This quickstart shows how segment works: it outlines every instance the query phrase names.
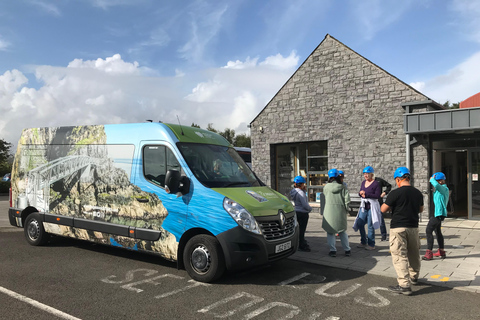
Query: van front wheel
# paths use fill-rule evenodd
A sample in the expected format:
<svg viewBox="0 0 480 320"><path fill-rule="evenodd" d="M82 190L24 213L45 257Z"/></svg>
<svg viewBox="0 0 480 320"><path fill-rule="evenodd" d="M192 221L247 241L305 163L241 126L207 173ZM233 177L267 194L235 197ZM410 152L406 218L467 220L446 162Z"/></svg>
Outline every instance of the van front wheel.
<svg viewBox="0 0 480 320"><path fill-rule="evenodd" d="M197 235L193 237L187 242L183 255L186 270L192 279L202 282L211 282L221 277L225 270L225 262L222 249L218 241L213 236L203 235Z"/></svg>
<svg viewBox="0 0 480 320"><path fill-rule="evenodd" d="M42 222L38 213L31 213L27 218L25 222L24 231L25 236L27 241L30 245L39 246L46 244L48 240L48 235L45 231Z"/></svg>

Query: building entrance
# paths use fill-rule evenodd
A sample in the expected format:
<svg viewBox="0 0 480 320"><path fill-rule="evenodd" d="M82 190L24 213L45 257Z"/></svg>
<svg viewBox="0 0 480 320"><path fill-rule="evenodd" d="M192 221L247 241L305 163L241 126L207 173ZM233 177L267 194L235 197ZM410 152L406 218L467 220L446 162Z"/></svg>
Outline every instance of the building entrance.
<svg viewBox="0 0 480 320"><path fill-rule="evenodd" d="M469 178L471 187L471 218L478 219L480 218L480 159L480 151L471 151L471 166Z"/></svg>
<svg viewBox="0 0 480 320"><path fill-rule="evenodd" d="M449 217L468 217L468 179L467 156L467 150L454 150L442 151L436 150L433 168L433 172L441 171L441 172L445 173L447 180L447 185L450 191L450 197L447 209ZM479 186L479 201L480 199L480 184Z"/></svg>

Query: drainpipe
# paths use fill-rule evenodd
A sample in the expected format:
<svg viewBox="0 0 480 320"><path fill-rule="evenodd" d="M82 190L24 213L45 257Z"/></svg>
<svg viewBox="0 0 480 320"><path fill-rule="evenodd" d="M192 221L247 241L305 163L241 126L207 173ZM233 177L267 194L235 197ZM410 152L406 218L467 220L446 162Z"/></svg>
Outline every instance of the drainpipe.
<svg viewBox="0 0 480 320"><path fill-rule="evenodd" d="M410 156L411 158L410 151L410 134L406 134L406 166L409 170L410 168Z"/></svg>

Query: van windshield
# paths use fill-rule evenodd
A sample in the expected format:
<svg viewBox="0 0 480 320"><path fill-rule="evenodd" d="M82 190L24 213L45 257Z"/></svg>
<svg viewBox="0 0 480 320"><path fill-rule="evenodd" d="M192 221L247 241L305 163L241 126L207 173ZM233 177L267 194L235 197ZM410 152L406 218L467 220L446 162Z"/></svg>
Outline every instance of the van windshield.
<svg viewBox="0 0 480 320"><path fill-rule="evenodd" d="M210 188L243 187L259 186L263 185L234 149L228 147L215 145L191 143L178 143L178 147L189 167L198 180L204 185Z"/></svg>

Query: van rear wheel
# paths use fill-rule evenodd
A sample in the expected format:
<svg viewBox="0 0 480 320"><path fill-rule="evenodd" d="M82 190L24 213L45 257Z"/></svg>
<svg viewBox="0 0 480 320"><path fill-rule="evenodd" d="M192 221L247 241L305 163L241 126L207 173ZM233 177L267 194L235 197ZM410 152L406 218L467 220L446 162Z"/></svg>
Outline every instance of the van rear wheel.
<svg viewBox="0 0 480 320"><path fill-rule="evenodd" d="M45 232L42 221L40 219L40 215L37 213L31 213L27 218L25 222L24 231L25 236L27 241L30 245L39 246L46 244L48 240L48 234Z"/></svg>
<svg viewBox="0 0 480 320"><path fill-rule="evenodd" d="M221 277L225 271L225 261L222 249L218 241L213 236L201 234L203 235L197 235L193 237L187 242L183 255L186 270L192 279L202 282L211 282Z"/></svg>

